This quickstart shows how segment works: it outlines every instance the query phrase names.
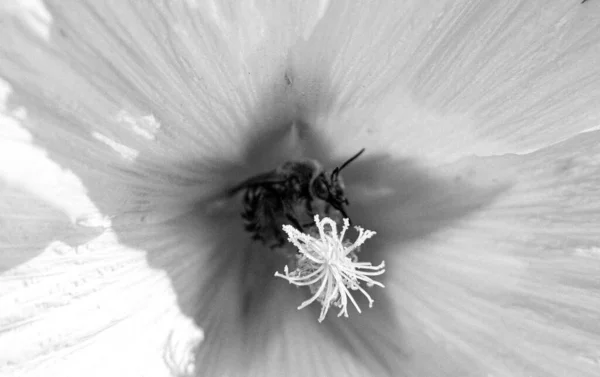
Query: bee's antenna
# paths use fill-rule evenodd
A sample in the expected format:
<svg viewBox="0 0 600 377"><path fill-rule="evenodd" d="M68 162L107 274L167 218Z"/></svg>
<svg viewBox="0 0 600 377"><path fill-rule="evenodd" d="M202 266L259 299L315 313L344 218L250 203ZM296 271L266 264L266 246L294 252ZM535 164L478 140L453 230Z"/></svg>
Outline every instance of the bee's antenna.
<svg viewBox="0 0 600 377"><path fill-rule="evenodd" d="M331 175L331 179L334 180L339 174L342 169L343 169L360 156L365 150L365 148L363 148L356 154L345 162L339 167L336 167L333 171Z"/></svg>
<svg viewBox="0 0 600 377"><path fill-rule="evenodd" d="M338 172L345 168L348 165L360 156L365 150L365 148L362 148L360 151L348 160L340 167L339 168Z"/></svg>

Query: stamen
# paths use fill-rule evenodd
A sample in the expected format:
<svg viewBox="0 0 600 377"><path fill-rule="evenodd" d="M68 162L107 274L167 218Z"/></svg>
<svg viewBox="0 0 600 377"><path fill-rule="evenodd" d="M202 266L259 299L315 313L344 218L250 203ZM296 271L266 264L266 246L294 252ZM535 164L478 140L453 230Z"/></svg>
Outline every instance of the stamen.
<svg viewBox="0 0 600 377"><path fill-rule="evenodd" d="M287 265L284 269L284 275L276 271L275 276L286 279L289 283L299 286L308 286L313 296L301 304L298 309L303 308L318 300L322 305L319 322L323 321L331 305L341 308L338 317L343 316L348 317L348 298L360 314L361 311L351 292L358 290L366 297L371 308L374 300L360 285L361 280L369 287L375 286L384 287L381 283L374 280L369 276L378 276L385 272L385 263L374 266L369 262L359 262L356 254L362 244L377 233L357 226L358 236L354 243L344 242L344 237L349 225L349 219L343 219L343 229L338 236L336 221L326 217L321 220L316 214L314 220L318 230L318 238L302 233L290 225L284 225L283 230L288 234L288 240L299 250L297 268L290 273ZM325 230L327 224L329 229Z"/></svg>

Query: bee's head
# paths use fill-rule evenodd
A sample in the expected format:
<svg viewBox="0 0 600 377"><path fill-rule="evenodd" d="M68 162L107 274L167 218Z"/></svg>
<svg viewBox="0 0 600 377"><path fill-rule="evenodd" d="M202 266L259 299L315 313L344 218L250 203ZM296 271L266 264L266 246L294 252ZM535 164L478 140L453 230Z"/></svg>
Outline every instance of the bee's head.
<svg viewBox="0 0 600 377"><path fill-rule="evenodd" d="M339 175L342 170L363 153L365 149L363 148L356 154L341 165L341 166L334 169L329 176L324 172L320 173L314 180L312 184L312 189L313 193L316 197L325 201L336 209L346 218L348 217L344 209L344 205L348 205L349 201L345 196L345 187L341 176Z"/></svg>

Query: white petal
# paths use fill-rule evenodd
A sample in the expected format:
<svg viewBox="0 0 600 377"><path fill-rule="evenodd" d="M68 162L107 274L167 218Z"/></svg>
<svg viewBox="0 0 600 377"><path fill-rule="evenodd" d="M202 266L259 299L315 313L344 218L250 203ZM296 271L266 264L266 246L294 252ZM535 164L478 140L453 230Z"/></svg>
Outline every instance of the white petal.
<svg viewBox="0 0 600 377"><path fill-rule="evenodd" d="M223 182L222 172L227 166L236 167L246 158L248 143L267 131L289 125L291 114L287 93L286 68L288 49L299 36L310 33L319 16L319 7L313 4L213 2L165 2L146 4L116 1L101 4L94 1L84 1L67 4L61 1L48 1L46 5L49 38L40 38L25 20L32 13L15 6L0 9L0 77L12 87L4 113L18 107L27 114L19 121L33 136L33 142L47 150L53 160L74 171L88 185L92 186L117 176L130 182L142 180L148 195L154 196L168 185L180 187L179 196L207 195Z"/></svg>
<svg viewBox="0 0 600 377"><path fill-rule="evenodd" d="M110 229L83 238L81 231L60 232L61 217L44 216L44 206L39 204L36 212L23 219L24 212L2 219L11 222L13 233L0 254L3 272L0 276L0 325L4 334L0 339L0 375L36 376L59 375L117 376L134 375L167 376L171 370L190 370L194 363L188 359L203 338L203 332L189 321L197 306L201 287L198 277L206 266L206 253L201 252L203 248L211 248L210 236L202 239L197 228L181 225L182 220L150 226L130 224L129 232L120 227L118 234ZM40 232L40 219L52 232ZM19 198L14 192L10 197L13 201ZM15 242L15 237L21 237L20 243Z"/></svg>
<svg viewBox="0 0 600 377"><path fill-rule="evenodd" d="M598 274L600 267L598 228L600 221L600 132L592 132L529 155L467 159L444 169L447 174L482 190L485 186L496 185L504 188L478 211L466 217L455 207L454 221L439 221L436 231L425 238L407 243L386 254L389 278L385 291L390 294L402 329L403 348L413 353L402 366L405 375L452 376L477 375L506 376L597 376L600 371L600 331L598 326L600 303ZM434 220L415 217L412 228L429 227ZM405 214L402 220L411 221L411 214ZM379 231L379 240L385 236Z"/></svg>
<svg viewBox="0 0 600 377"><path fill-rule="evenodd" d="M332 2L311 38L295 50L293 69L294 85L306 117L317 124L317 133L332 144L340 156L373 145L402 156L420 156L446 161L470 154L491 155L513 152L523 153L564 140L580 132L600 125L600 65L598 61L600 54L600 6L597 2L559 1L534 2L523 0L508 3L455 1L417 2L382 1L375 6L371 1Z"/></svg>

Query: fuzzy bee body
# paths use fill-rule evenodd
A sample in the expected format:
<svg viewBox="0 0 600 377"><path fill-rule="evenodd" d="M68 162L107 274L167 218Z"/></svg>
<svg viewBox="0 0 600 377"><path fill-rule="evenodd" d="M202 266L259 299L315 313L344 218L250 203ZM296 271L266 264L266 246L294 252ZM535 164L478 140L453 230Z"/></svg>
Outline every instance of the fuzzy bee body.
<svg viewBox="0 0 600 377"><path fill-rule="evenodd" d="M271 171L249 178L230 190L231 196L244 190L242 215L245 229L252 234L252 239L263 242L272 248L283 246L287 238L282 229L282 224L290 224L299 229L311 226L315 213L329 214L332 208L338 211L341 216L348 218L343 206L348 204L344 191L344 185L339 173L342 169L364 152L364 148L340 167L335 168L332 172L327 172L319 162L315 160L290 161Z"/></svg>

